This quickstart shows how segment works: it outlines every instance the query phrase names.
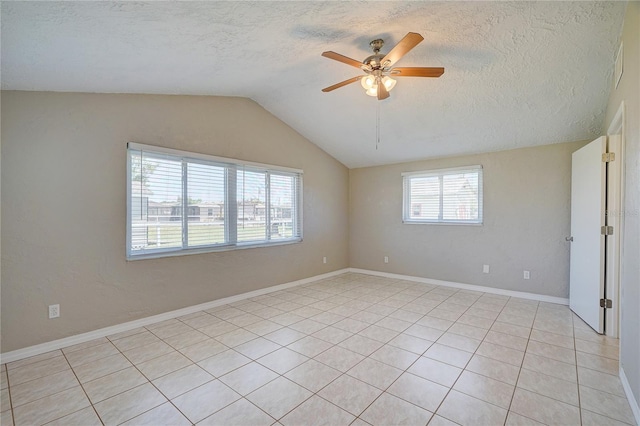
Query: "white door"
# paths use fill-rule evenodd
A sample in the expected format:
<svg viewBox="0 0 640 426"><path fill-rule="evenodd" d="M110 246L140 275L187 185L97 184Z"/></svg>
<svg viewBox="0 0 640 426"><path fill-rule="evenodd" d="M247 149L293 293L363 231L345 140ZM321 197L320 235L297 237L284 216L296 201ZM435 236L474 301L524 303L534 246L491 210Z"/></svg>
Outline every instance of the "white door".
<svg viewBox="0 0 640 426"><path fill-rule="evenodd" d="M590 143L572 154L571 215L571 233L572 239L570 257L570 308L597 332L604 333L604 311L600 306L600 299L604 297L604 271L605 237L601 233L601 227L605 225L606 179L606 163L602 161L602 154L606 152L607 139L603 136Z"/></svg>

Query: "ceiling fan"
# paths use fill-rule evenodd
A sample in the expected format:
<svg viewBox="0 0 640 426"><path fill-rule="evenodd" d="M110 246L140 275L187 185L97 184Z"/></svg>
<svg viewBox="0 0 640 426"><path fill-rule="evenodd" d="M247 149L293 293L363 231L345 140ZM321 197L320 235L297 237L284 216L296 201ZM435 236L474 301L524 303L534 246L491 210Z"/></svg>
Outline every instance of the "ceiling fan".
<svg viewBox="0 0 640 426"><path fill-rule="evenodd" d="M329 92L355 82L360 81L368 96L375 96L379 101L389 97L389 91L395 86L396 82L391 76L396 77L439 77L445 72L443 67L392 67L395 63L424 39L420 34L410 32L384 56L380 51L384 44L383 39L377 39L369 42L374 54L368 57L362 62L350 58L332 51L323 52L322 56L359 68L365 72L365 76L357 76L352 78L322 89L323 92Z"/></svg>

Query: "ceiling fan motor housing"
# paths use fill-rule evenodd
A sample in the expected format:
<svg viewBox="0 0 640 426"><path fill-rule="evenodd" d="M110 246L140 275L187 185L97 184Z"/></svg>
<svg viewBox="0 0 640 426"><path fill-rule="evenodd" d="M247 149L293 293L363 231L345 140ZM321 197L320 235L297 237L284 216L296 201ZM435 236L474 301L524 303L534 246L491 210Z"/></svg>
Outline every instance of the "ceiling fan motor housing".
<svg viewBox="0 0 640 426"><path fill-rule="evenodd" d="M384 57L385 56L379 53L375 54L370 56L366 58L363 62L363 64L372 70L378 70L382 68L382 61Z"/></svg>
<svg viewBox="0 0 640 426"><path fill-rule="evenodd" d="M374 54L366 58L363 62L365 72L369 72L381 69L384 67L382 61L385 55L381 54L380 51L384 44L384 41L381 39L375 39L369 43L374 53Z"/></svg>

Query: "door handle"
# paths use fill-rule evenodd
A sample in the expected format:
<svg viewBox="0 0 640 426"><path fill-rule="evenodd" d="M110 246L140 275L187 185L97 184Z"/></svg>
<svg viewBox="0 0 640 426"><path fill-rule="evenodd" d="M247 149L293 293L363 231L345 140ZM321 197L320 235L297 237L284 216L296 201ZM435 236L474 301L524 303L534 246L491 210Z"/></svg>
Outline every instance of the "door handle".
<svg viewBox="0 0 640 426"><path fill-rule="evenodd" d="M570 237L565 237L565 240L568 242L573 242L573 236L568 236Z"/></svg>

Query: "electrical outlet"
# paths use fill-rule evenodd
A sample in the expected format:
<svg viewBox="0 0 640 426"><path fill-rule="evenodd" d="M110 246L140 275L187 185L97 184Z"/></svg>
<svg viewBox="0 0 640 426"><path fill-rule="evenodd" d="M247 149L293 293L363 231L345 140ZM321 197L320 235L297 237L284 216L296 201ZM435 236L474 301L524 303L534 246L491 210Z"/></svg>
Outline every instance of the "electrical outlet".
<svg viewBox="0 0 640 426"><path fill-rule="evenodd" d="M483 273L489 273L490 269L490 266L488 265L483 265Z"/></svg>
<svg viewBox="0 0 640 426"><path fill-rule="evenodd" d="M326 264L327 262L327 258L325 255L323 258L323 264Z"/></svg>
<svg viewBox="0 0 640 426"><path fill-rule="evenodd" d="M389 259L388 256L384 256L384 262L385 264L389 263Z"/></svg>
<svg viewBox="0 0 640 426"><path fill-rule="evenodd" d="M58 304L54 304L56 305L49 305L48 310L49 308L49 319L58 318L60 315L60 305Z"/></svg>
<svg viewBox="0 0 640 426"><path fill-rule="evenodd" d="M529 280L530 278L530 271L526 270L524 270L523 277L525 280Z"/></svg>

